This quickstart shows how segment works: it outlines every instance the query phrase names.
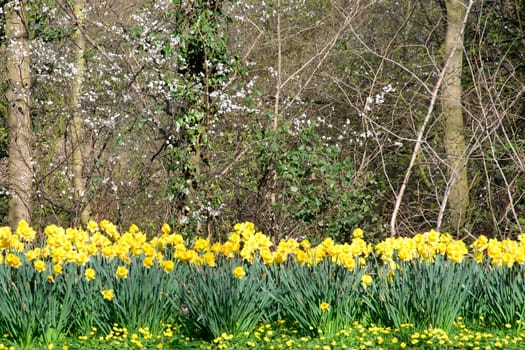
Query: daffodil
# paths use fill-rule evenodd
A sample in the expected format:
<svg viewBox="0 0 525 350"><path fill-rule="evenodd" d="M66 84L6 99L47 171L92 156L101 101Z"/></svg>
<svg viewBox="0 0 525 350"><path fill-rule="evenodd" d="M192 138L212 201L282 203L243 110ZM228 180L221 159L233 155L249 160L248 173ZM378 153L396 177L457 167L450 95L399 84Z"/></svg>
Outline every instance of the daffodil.
<svg viewBox="0 0 525 350"><path fill-rule="evenodd" d="M112 300L114 297L114 293L113 289L109 289L107 290L102 290L101 293L104 299L107 300Z"/></svg>
<svg viewBox="0 0 525 350"><path fill-rule="evenodd" d="M161 265L162 265L163 269L163 271L167 273L173 270L175 265L173 261L171 260L164 260Z"/></svg>
<svg viewBox="0 0 525 350"><path fill-rule="evenodd" d="M35 270L39 272L43 272L46 268L46 265L44 261L42 260L38 260L34 262L34 266Z"/></svg>
<svg viewBox="0 0 525 350"><path fill-rule="evenodd" d="M119 279L123 279L127 278L129 272L127 268L123 266L119 266L116 271L116 277Z"/></svg>
<svg viewBox="0 0 525 350"><path fill-rule="evenodd" d="M244 278L246 274L243 267L241 266L239 266L233 269L233 274L236 278L240 279Z"/></svg>
<svg viewBox="0 0 525 350"><path fill-rule="evenodd" d="M96 273L94 269L92 268L87 268L84 274L86 280L89 281L93 280L96 276Z"/></svg>
<svg viewBox="0 0 525 350"><path fill-rule="evenodd" d="M362 277L362 284L365 288L371 285L373 281L372 277L370 275L366 274L365 273Z"/></svg>
<svg viewBox="0 0 525 350"><path fill-rule="evenodd" d="M21 259L16 255L12 253L9 253L5 258L4 262L11 267L15 268L19 268L22 264Z"/></svg>
<svg viewBox="0 0 525 350"><path fill-rule="evenodd" d="M53 267L53 273L56 275L58 275L62 273L63 268L61 264L55 264Z"/></svg>
<svg viewBox="0 0 525 350"><path fill-rule="evenodd" d="M326 312L330 310L330 304L326 302L322 302L319 306L322 312Z"/></svg>

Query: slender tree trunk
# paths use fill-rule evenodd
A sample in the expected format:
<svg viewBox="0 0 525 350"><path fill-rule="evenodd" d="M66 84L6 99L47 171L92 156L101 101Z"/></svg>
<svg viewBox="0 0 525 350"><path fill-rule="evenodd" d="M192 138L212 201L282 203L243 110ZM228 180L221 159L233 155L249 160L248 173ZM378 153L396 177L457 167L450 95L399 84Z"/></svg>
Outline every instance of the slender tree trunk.
<svg viewBox="0 0 525 350"><path fill-rule="evenodd" d="M25 220L30 224L31 212L32 182L33 178L31 150L31 127L29 106L30 96L30 73L29 62L30 58L28 36L26 28L26 23L24 4L23 0L14 0L4 4L4 10L6 21L5 31L7 46L6 58L7 82L7 89L6 94L8 106L9 152L8 180L10 196L8 214L9 224L15 228L20 220Z"/></svg>
<svg viewBox="0 0 525 350"><path fill-rule="evenodd" d="M85 202L86 187L83 175L84 160L83 159L83 135L81 105L81 98L84 74L85 70L85 58L86 40L79 27L84 25L85 15L85 0L76 0L74 7L74 13L76 18L77 24L76 28L73 34L73 38L75 49L75 73L73 80L71 96L72 118L69 130L69 136L71 141L72 151L72 166L73 178L74 196L76 207L76 213L79 214L80 220L83 225L87 225L91 214L89 204Z"/></svg>
<svg viewBox="0 0 525 350"><path fill-rule="evenodd" d="M390 223L390 228L391 236L397 235L397 217L401 206L402 200L408 184L412 171L421 148L426 130L434 111L435 105L438 100L439 93L447 90L443 87L450 73L456 71L450 66L457 64L456 50L463 50L463 41L458 42L456 39L456 43L462 46L457 46L453 45L447 48L446 53L445 60L442 71L434 87L431 92L431 100L422 124L419 128L416 141L408 167L398 194L397 195ZM469 0L467 8L462 12L463 16L459 25L456 29L457 36L462 38L463 33L467 22L467 17L472 7L474 0ZM459 106L461 107L461 94L460 92ZM445 198L449 194L448 189ZM461 56L462 59L462 51Z"/></svg>
<svg viewBox="0 0 525 350"><path fill-rule="evenodd" d="M277 0L277 29L276 27L277 34L277 43L278 47L277 60L277 70L274 100L273 122L272 125L272 130L276 135L279 125L280 102L282 87L282 48L281 25L281 0ZM277 225L276 221L275 208L277 201L277 195L275 191L277 186L278 178L275 168L272 172L272 178L270 200L271 207L270 209L272 226L272 230L277 231Z"/></svg>
<svg viewBox="0 0 525 350"><path fill-rule="evenodd" d="M444 70L444 80L441 92L444 123L444 143L450 171L448 202L450 213L450 224L457 230L461 229L465 224L469 203L466 150L464 131L464 123L462 109L462 88L461 84L463 53L463 33L462 29L466 8L463 0L446 0L447 26L445 42L445 57L451 56L450 64Z"/></svg>

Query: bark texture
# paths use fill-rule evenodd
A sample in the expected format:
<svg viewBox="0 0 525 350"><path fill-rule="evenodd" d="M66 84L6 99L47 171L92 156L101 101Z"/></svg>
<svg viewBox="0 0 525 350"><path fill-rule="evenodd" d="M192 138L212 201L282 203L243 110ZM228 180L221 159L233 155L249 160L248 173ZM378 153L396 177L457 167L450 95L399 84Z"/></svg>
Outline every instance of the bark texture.
<svg viewBox="0 0 525 350"><path fill-rule="evenodd" d="M8 106L9 149L8 182L10 196L8 214L9 224L15 228L20 220L25 220L30 223L32 188L33 173L32 166L31 147L32 141L30 112L29 108L31 79L30 78L30 58L28 36L24 8L24 2L20 0L14 0L4 4L4 9L6 21L6 33L7 49L6 54L7 88L6 95Z"/></svg>
<svg viewBox="0 0 525 350"><path fill-rule="evenodd" d="M446 0L447 28L445 42L445 57L451 56L451 60L444 73L444 79L442 89L442 109L444 120L444 142L450 173L448 193L448 203L450 214L450 225L457 230L461 229L465 224L469 203L466 148L464 133L464 123L462 107L462 87L461 83L463 54L463 22L466 11L466 7L463 0Z"/></svg>
<svg viewBox="0 0 525 350"><path fill-rule="evenodd" d="M85 179L83 175L84 162L83 157L83 137L81 97L85 70L85 60L86 40L80 28L83 26L85 19L85 0L76 0L74 7L74 12L77 22L76 30L73 35L73 40L75 48L75 73L73 80L71 96L72 118L70 125L69 132L72 150L72 167L73 177L74 197L76 206L75 211L82 224L86 226L90 218L91 212L89 204L86 200L86 188Z"/></svg>

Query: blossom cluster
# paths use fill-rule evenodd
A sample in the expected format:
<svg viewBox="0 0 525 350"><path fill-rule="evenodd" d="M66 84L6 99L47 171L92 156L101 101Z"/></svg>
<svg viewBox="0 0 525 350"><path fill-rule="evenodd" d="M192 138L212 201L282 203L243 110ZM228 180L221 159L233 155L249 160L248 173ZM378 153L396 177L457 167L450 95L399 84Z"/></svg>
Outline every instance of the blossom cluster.
<svg viewBox="0 0 525 350"><path fill-rule="evenodd" d="M467 245L463 241L453 239L451 235L447 233L442 234L434 230L431 230L422 234L417 234L412 237L403 237L389 238L375 245L375 252L384 262L395 263L395 258L404 262L416 260L432 262L437 255L445 256L451 261L455 263L460 263L468 256L469 252Z"/></svg>
<svg viewBox="0 0 525 350"><path fill-rule="evenodd" d="M481 235L472 243L473 257L477 262L481 262L485 259L489 260L493 266L499 267L504 265L510 267L511 267L515 264L521 264L525 263L525 234L518 235L518 240L504 239L505 240L489 239L485 235Z"/></svg>
<svg viewBox="0 0 525 350"><path fill-rule="evenodd" d="M370 256L374 255L395 269L398 262L419 261L432 262L439 254L455 264L470 258L479 263L487 259L495 266L510 266L525 263L525 235L520 235L518 240L503 240L489 239L482 235L469 246L463 241L454 239L450 234L432 230L412 237L390 237L374 245L365 241L362 229L355 229L350 243L337 243L331 238L327 238L315 246L308 239L298 240L293 238L283 239L276 243L268 236L256 230L252 222L237 223L226 241L212 243L209 239L197 238L189 245L181 234L172 232L169 224L164 224L157 235L150 239L135 224L122 234L114 224L106 220L100 222L90 221L86 228L65 228L55 225L46 226L41 237L24 221L20 222L14 233L9 227L0 227L0 262L17 269L24 263L31 263L38 272L51 271L55 275L60 275L64 264L73 263L84 266L96 255L109 259L119 259L121 263L113 274L120 280L128 277L128 266L136 256L145 268L158 267L168 273L174 269L176 263L188 263L192 265L215 267L217 257L233 258L238 257L250 264L257 258L267 265L282 264L288 261L311 266L326 260L349 269L365 265ZM96 271L91 268L86 268L83 276L89 281L96 278ZM237 278L242 278L246 272L240 268L232 272Z"/></svg>

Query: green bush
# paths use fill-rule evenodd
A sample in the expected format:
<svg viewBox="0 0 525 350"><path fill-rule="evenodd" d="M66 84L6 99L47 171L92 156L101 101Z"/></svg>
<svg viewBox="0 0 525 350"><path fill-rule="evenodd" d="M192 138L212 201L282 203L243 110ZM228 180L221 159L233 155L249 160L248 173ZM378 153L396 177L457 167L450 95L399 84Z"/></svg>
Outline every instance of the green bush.
<svg viewBox="0 0 525 350"><path fill-rule="evenodd" d="M281 145L275 155L277 160L276 168L277 178L282 187L280 195L274 209L277 215L286 227L298 228L301 233L310 237L331 237L340 241L350 241L352 230L359 227L369 232L376 231L374 225L379 219L380 211L378 207L383 193L382 187L373 173L367 173L358 175L353 167L350 155L343 152L340 146L333 144L326 144L316 130L314 124L304 127L291 142L289 136L290 131L285 129L274 135L278 140L283 137L286 143Z"/></svg>

